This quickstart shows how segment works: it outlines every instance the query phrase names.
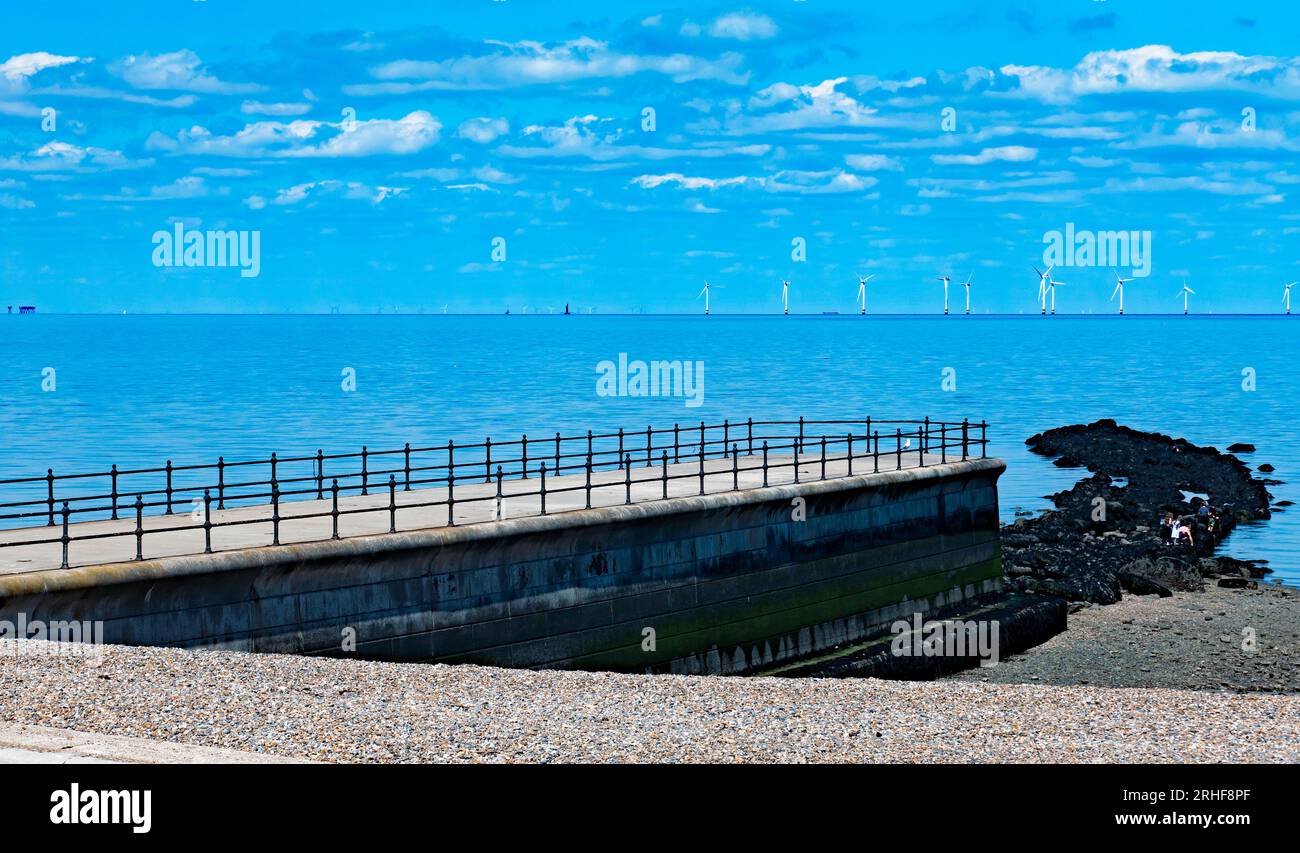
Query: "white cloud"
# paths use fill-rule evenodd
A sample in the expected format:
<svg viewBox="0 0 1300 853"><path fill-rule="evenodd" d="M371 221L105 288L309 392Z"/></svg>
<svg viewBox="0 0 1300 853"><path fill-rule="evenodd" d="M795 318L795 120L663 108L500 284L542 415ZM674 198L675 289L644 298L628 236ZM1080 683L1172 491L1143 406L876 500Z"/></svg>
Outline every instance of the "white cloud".
<svg viewBox="0 0 1300 853"><path fill-rule="evenodd" d="M201 60L193 51L184 49L170 53L155 55L146 54L132 55L112 65L112 70L134 88L149 90L166 89L215 94L250 93L265 90L263 86L252 84L241 84L224 82L209 74L201 68Z"/></svg>
<svg viewBox="0 0 1300 853"><path fill-rule="evenodd" d="M325 195L336 195L343 198L368 201L377 205L389 198L396 197L406 192L408 188L380 186L369 186L359 182L345 182L337 180L325 180L316 182L309 182L288 187L279 191L271 203L280 206L296 205L313 197ZM257 198L264 203L257 195L246 200L246 204Z"/></svg>
<svg viewBox="0 0 1300 853"><path fill-rule="evenodd" d="M376 119L335 123L301 120L286 123L270 121L249 124L233 135L218 137L199 125L179 133L175 138L156 132L147 139L147 148L177 154L206 154L235 157L353 157L390 154L413 154L437 142L442 125L426 111L414 111L400 119ZM326 131L336 131L334 135L311 144Z"/></svg>
<svg viewBox="0 0 1300 853"><path fill-rule="evenodd" d="M1248 91L1283 98L1300 98L1300 59L1247 55L1221 51L1207 51L1182 54L1165 45L1147 45L1133 49L1096 51L1088 54L1070 70L1041 66L1005 65L1000 70L1002 74L1019 80L1017 93L1049 102L1064 102L1079 96L1131 92Z"/></svg>
<svg viewBox="0 0 1300 853"><path fill-rule="evenodd" d="M749 12L736 12L723 15L713 21L708 28L709 34L716 38L728 38L744 41L773 38L780 30L773 20L766 15Z"/></svg>
<svg viewBox="0 0 1300 853"><path fill-rule="evenodd" d="M670 186L681 190L715 190L733 187L750 187L774 193L807 194L827 194L861 192L877 184L878 180L872 176L864 177L839 169L820 171L782 170L770 176L742 176L725 178L688 177L680 173L670 173L657 175L647 174L632 178L631 183L644 189L651 189Z"/></svg>
<svg viewBox="0 0 1300 853"><path fill-rule="evenodd" d="M71 56L63 56L41 51L13 56L0 65L0 75L12 81L21 81L45 69L80 62L88 62L92 60Z"/></svg>
<svg viewBox="0 0 1300 853"><path fill-rule="evenodd" d="M742 57L733 53L724 54L714 61L683 54L661 56L629 54L611 50L606 43L585 37L552 45L533 41L511 42L488 41L497 51L490 54L435 61L401 60L386 63L371 69L371 75L385 83L345 85L344 93L355 95L396 94L430 90L491 90L538 84L556 84L596 78L620 78L642 73L664 74L674 81L713 80L744 85L749 75L738 71Z"/></svg>
<svg viewBox="0 0 1300 853"><path fill-rule="evenodd" d="M66 142L50 142L37 148L31 155L17 155L0 159L0 170L39 172L56 172L60 171L83 173L121 169L131 169L151 165L153 160L133 161L120 152L96 147L80 147Z"/></svg>
<svg viewBox="0 0 1300 853"><path fill-rule="evenodd" d="M984 165L994 161L1022 162L1031 161L1037 157L1037 148L1013 145L982 149L979 154L969 155L932 155L931 160L938 165Z"/></svg>
<svg viewBox="0 0 1300 853"><path fill-rule="evenodd" d="M846 164L855 169L862 171L901 170L902 165L899 159L883 155L874 154L870 155L862 154L855 154L844 157Z"/></svg>
<svg viewBox="0 0 1300 853"><path fill-rule="evenodd" d="M501 118L478 117L469 119L461 123L457 130L457 136L466 139L482 144L490 143L509 132L509 124L505 119Z"/></svg>
<svg viewBox="0 0 1300 853"><path fill-rule="evenodd" d="M771 150L769 145L705 145L689 148L664 148L620 143L623 136L621 129L603 130L612 120L592 115L570 117L563 125L553 126L532 125L525 128L522 133L543 143L535 146L503 146L498 150L502 155L520 158L561 157L580 157L601 162L634 159L661 160L681 157L716 158L731 156L763 156Z"/></svg>
<svg viewBox="0 0 1300 853"><path fill-rule="evenodd" d="M250 115L281 116L295 116L307 113L311 108L310 104L298 102L267 103L249 100L245 100L241 105L241 112Z"/></svg>

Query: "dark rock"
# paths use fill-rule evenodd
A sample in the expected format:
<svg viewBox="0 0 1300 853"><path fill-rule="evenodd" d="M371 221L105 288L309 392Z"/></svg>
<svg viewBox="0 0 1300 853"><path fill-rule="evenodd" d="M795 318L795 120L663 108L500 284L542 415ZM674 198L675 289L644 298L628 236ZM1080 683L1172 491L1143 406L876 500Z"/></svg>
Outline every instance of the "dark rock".
<svg viewBox="0 0 1300 853"><path fill-rule="evenodd" d="M1250 452L1255 452L1256 448L1253 444L1245 443L1235 443L1228 446L1227 451L1231 453Z"/></svg>
<svg viewBox="0 0 1300 853"><path fill-rule="evenodd" d="M1120 572L1119 577L1120 584L1125 591L1138 595L1154 594L1163 597L1170 597L1174 594L1168 587L1146 576L1129 572Z"/></svg>
<svg viewBox="0 0 1300 853"><path fill-rule="evenodd" d="M1241 577L1223 577L1218 580L1217 585L1224 588L1253 589L1258 589L1258 582Z"/></svg>
<svg viewBox="0 0 1300 853"><path fill-rule="evenodd" d="M1273 473L1275 470L1274 466L1268 463L1265 463L1257 466L1257 470L1263 473Z"/></svg>

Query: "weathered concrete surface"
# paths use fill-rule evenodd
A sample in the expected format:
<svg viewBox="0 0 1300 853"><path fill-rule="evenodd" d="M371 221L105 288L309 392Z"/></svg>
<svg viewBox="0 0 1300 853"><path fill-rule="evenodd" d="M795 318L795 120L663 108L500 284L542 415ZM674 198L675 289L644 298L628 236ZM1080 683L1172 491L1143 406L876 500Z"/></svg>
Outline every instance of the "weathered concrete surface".
<svg viewBox="0 0 1300 853"><path fill-rule="evenodd" d="M82 732L67 729L17 723L0 722L0 764L91 764L114 763L181 764L305 763L297 759L244 751L106 734Z"/></svg>
<svg viewBox="0 0 1300 853"><path fill-rule="evenodd" d="M1000 460L974 460L865 475L827 479L474 524L106 565L0 576L0 618L103 620L106 642L360 656L383 659L459 661L514 666L693 672L745 672L868 636L896 619L997 592L1000 588L996 480L1005 467ZM803 501L807 518L796 521L795 499Z"/></svg>

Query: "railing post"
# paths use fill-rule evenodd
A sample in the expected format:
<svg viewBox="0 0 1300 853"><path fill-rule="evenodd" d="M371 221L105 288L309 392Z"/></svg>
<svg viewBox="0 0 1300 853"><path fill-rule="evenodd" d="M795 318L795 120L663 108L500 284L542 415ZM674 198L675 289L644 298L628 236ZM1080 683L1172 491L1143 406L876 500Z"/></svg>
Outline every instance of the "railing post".
<svg viewBox="0 0 1300 853"><path fill-rule="evenodd" d="M901 459L902 455L901 427L896 427L896 450L897 454L896 469L901 469L902 461Z"/></svg>
<svg viewBox="0 0 1300 853"><path fill-rule="evenodd" d="M946 434L948 426L946 421L940 424L940 430L941 434L940 438L941 450L941 463L946 463Z"/></svg>
<svg viewBox="0 0 1300 853"><path fill-rule="evenodd" d="M166 472L166 514L173 514L173 468L172 461L168 459L165 466Z"/></svg>
<svg viewBox="0 0 1300 853"><path fill-rule="evenodd" d="M449 466L448 481L448 503L447 526L455 526L454 515L454 505L455 501L454 494L454 485L455 479L454 474Z"/></svg>
<svg viewBox="0 0 1300 853"><path fill-rule="evenodd" d="M498 465L496 473L495 520L503 520L503 473L502 466Z"/></svg>
<svg viewBox="0 0 1300 853"><path fill-rule="evenodd" d="M396 510L395 495L396 487L395 476L390 473L389 484L389 497L390 533L396 533Z"/></svg>
<svg viewBox="0 0 1300 853"><path fill-rule="evenodd" d="M646 449L647 457L646 468L651 467L653 463L652 457L653 449L653 442L652 438L653 434L653 429L652 425L648 425L647 428Z"/></svg>
<svg viewBox="0 0 1300 853"><path fill-rule="evenodd" d="M528 479L527 462L527 438L526 434L521 434L521 459L522 479Z"/></svg>
<svg viewBox="0 0 1300 853"><path fill-rule="evenodd" d="M61 538L62 550L62 557L61 568L65 569L69 567L68 551L70 538L69 535L69 502L65 500L62 504L62 534Z"/></svg>
<svg viewBox="0 0 1300 853"><path fill-rule="evenodd" d="M847 460L847 476L853 476L853 435L851 431L847 434L847 450L846 454Z"/></svg>
<svg viewBox="0 0 1300 853"><path fill-rule="evenodd" d="M728 451L730 445L729 430L729 419L724 418L723 429L724 433L723 440L723 452L724 458Z"/></svg>
<svg viewBox="0 0 1300 853"><path fill-rule="evenodd" d="M704 421L701 421L700 426L700 450L702 458L706 451L706 426Z"/></svg>
<svg viewBox="0 0 1300 853"><path fill-rule="evenodd" d="M368 448L363 445L362 454L362 486L361 495L368 495Z"/></svg>
<svg viewBox="0 0 1300 853"><path fill-rule="evenodd" d="M662 485L662 498L666 500L668 497L668 462L666 449L662 454L662 473L661 477Z"/></svg>
<svg viewBox="0 0 1300 853"><path fill-rule="evenodd" d="M762 444L762 481L763 487L768 487L768 444L765 439Z"/></svg>
<svg viewBox="0 0 1300 853"><path fill-rule="evenodd" d="M448 461L447 465L449 482L454 477L454 442L449 439L447 446Z"/></svg>
<svg viewBox="0 0 1300 853"><path fill-rule="evenodd" d="M673 428L674 438L674 463L680 463L679 438L679 425L675 423Z"/></svg>
<svg viewBox="0 0 1300 853"><path fill-rule="evenodd" d="M631 473L631 459L629 453L625 460L625 504L632 504L631 487L632 482Z"/></svg>
<svg viewBox="0 0 1300 853"><path fill-rule="evenodd" d="M987 448L987 435L986 431L987 427L986 421L982 420L981 423L981 458L986 458Z"/></svg>
<svg viewBox="0 0 1300 853"><path fill-rule="evenodd" d="M135 532L136 540L136 553L135 560L143 560L142 550L143 528L142 524L143 512L143 501L141 495L137 493L135 506L136 524Z"/></svg>
<svg viewBox="0 0 1300 853"><path fill-rule="evenodd" d="M270 477L273 490L274 491L277 485L277 458L276 453L273 452L270 457ZM170 495L169 498L169 504L168 511L170 514ZM168 465L170 473L170 459ZM169 477L169 484L170 482L170 475Z"/></svg>
<svg viewBox="0 0 1300 853"><path fill-rule="evenodd" d="M869 415L865 420L866 435L868 442L868 450L870 450L870 443L872 434L872 430L871 426L872 420Z"/></svg>
<svg viewBox="0 0 1300 853"><path fill-rule="evenodd" d="M738 445L733 444L732 449L733 473L733 491L738 491Z"/></svg>
<svg viewBox="0 0 1300 853"><path fill-rule="evenodd" d="M332 503L331 513L332 521L332 534L331 538L336 540L340 538L339 533L339 488L338 479L334 478L331 485Z"/></svg>
<svg viewBox="0 0 1300 853"><path fill-rule="evenodd" d="M547 469L544 461L542 462L539 469L540 483L540 496L541 514L546 515L546 477Z"/></svg>
<svg viewBox="0 0 1300 853"><path fill-rule="evenodd" d="M491 465L491 438L489 436L485 438L485 477L484 482L489 484L492 480Z"/></svg>
<svg viewBox="0 0 1300 853"><path fill-rule="evenodd" d="M703 443L701 443L701 448L699 454L699 477L700 489L699 493L701 496L705 494L705 453Z"/></svg>
<svg viewBox="0 0 1300 853"><path fill-rule="evenodd" d="M821 451L820 474L820 480L826 480L826 439L825 435L821 435Z"/></svg>
<svg viewBox="0 0 1300 853"><path fill-rule="evenodd" d="M47 469L48 521L47 526L54 526L54 477L51 469Z"/></svg>
<svg viewBox="0 0 1300 853"><path fill-rule="evenodd" d="M221 510L225 509L224 502L224 471L225 465L223 455L218 459L218 509Z"/></svg>
<svg viewBox="0 0 1300 853"><path fill-rule="evenodd" d="M555 435L555 464L553 472L553 476L560 476L561 470L561 433L557 431Z"/></svg>
<svg viewBox="0 0 1300 853"><path fill-rule="evenodd" d="M111 518L116 521L119 518L118 511L118 470L116 464L113 464L111 468L111 491L112 507Z"/></svg>
<svg viewBox="0 0 1300 853"><path fill-rule="evenodd" d="M323 465L324 459L322 450L318 448L316 459L316 470L317 500L323 499Z"/></svg>
<svg viewBox="0 0 1300 853"><path fill-rule="evenodd" d="M624 431L621 426L618 430L618 451L617 453L618 467L622 467L624 454Z"/></svg>
<svg viewBox="0 0 1300 853"><path fill-rule="evenodd" d="M879 430L876 430L874 434L873 472L874 473L879 473L879 458L880 452L879 443L880 439ZM868 439L870 445L872 438L869 434Z"/></svg>
<svg viewBox="0 0 1300 853"><path fill-rule="evenodd" d="M589 450L586 457L585 474L585 508L591 509L591 490L592 468L592 452Z"/></svg>
<svg viewBox="0 0 1300 853"><path fill-rule="evenodd" d="M918 457L919 467L925 467L924 452L924 442L920 441L920 436L918 436ZM920 432L919 428L917 432Z"/></svg>
<svg viewBox="0 0 1300 853"><path fill-rule="evenodd" d="M587 432L587 454L589 461L593 455L593 432L589 429Z"/></svg>
<svg viewBox="0 0 1300 853"><path fill-rule="evenodd" d="M748 455L753 455L753 420L751 416L747 420L747 451Z"/></svg>
<svg viewBox="0 0 1300 853"><path fill-rule="evenodd" d="M928 450L929 437L930 433L930 419L927 415L924 420L924 434L919 439L921 443L923 450Z"/></svg>
<svg viewBox="0 0 1300 853"><path fill-rule="evenodd" d="M280 545L279 532L279 524L280 520L279 509L279 494L278 485L273 482L271 491L272 503L273 545Z"/></svg>
<svg viewBox="0 0 1300 853"><path fill-rule="evenodd" d="M798 443L801 448L804 438L804 417L800 415L799 422L799 428ZM796 457L797 459L797 452ZM797 477L796 480L797 483Z"/></svg>
<svg viewBox="0 0 1300 853"><path fill-rule="evenodd" d="M799 460L800 446L803 441L802 431L803 429L802 418L801 416L800 429L801 434L794 443L793 453L794 463L794 483L797 484L800 482Z"/></svg>
<svg viewBox="0 0 1300 853"><path fill-rule="evenodd" d="M212 553L211 542L211 531L212 525L210 516L211 514L211 500L210 489L204 488L204 525L205 547L204 553Z"/></svg>
<svg viewBox="0 0 1300 853"><path fill-rule="evenodd" d="M968 458L969 432L969 423L967 418L963 418L962 427L962 461L966 461Z"/></svg>
<svg viewBox="0 0 1300 853"><path fill-rule="evenodd" d="M410 491L410 475L411 471L410 458L411 451L409 442L404 443L404 491Z"/></svg>

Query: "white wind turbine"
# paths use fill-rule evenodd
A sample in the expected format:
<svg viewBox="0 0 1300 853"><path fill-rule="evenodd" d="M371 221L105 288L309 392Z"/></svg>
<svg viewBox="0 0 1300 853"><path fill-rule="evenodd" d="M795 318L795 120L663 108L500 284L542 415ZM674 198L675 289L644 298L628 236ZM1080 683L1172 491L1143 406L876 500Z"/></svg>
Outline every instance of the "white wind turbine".
<svg viewBox="0 0 1300 853"><path fill-rule="evenodd" d="M703 296L705 301L704 312L707 317L710 313L710 291L712 287L724 287L721 285L711 285L705 280L703 288L697 296L697 300L701 296Z"/></svg>
<svg viewBox="0 0 1300 853"><path fill-rule="evenodd" d="M1046 285L1047 291L1050 292L1050 314L1055 315L1055 290L1057 286L1061 286L1067 283L1054 280L1051 276L1049 268Z"/></svg>
<svg viewBox="0 0 1300 853"><path fill-rule="evenodd" d="M1175 297L1182 296L1184 303L1184 315L1188 314L1188 297L1196 292L1189 287L1188 287L1184 279L1182 288Z"/></svg>
<svg viewBox="0 0 1300 853"><path fill-rule="evenodd" d="M1048 266L1046 271L1040 271L1031 265L1031 268L1038 274L1039 278L1038 298L1040 302L1040 308L1041 314L1046 315L1047 311L1047 297L1048 285L1047 283L1054 265Z"/></svg>
<svg viewBox="0 0 1300 853"><path fill-rule="evenodd" d="M973 276L973 271L964 283L966 301L965 310L965 315L970 315L970 296L971 280Z"/></svg>
<svg viewBox="0 0 1300 853"><path fill-rule="evenodd" d="M950 277L945 275L945 276L936 277L936 280L943 282L944 288L944 314L949 315L949 289Z"/></svg>
<svg viewBox="0 0 1300 853"><path fill-rule="evenodd" d="M866 315L866 286L872 278L877 277L873 274L865 277L858 276L859 286L857 295L860 300L860 314Z"/></svg>
<svg viewBox="0 0 1300 853"><path fill-rule="evenodd" d="M1291 307L1290 302L1291 290L1296 284L1300 284L1300 282L1292 282L1284 285L1284 294L1283 299L1285 306L1285 312L1288 316L1291 312Z"/></svg>
<svg viewBox="0 0 1300 853"><path fill-rule="evenodd" d="M1123 291L1124 284L1136 280L1132 278L1121 278L1116 272L1116 278L1117 284L1116 288L1112 293L1111 300L1114 300L1116 294L1119 294L1119 314L1123 316L1124 312Z"/></svg>
<svg viewBox="0 0 1300 853"><path fill-rule="evenodd" d="M787 280L782 280L782 291L783 313L787 316L789 313L789 298L788 300L790 282Z"/></svg>

